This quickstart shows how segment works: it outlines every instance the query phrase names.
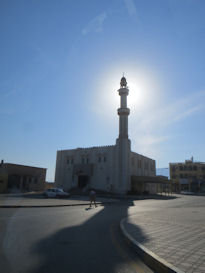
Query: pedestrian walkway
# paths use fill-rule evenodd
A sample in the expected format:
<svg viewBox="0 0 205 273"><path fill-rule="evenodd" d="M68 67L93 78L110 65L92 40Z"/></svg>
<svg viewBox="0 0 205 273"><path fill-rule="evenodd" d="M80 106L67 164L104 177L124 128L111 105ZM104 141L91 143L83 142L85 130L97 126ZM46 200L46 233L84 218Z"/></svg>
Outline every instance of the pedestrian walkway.
<svg viewBox="0 0 205 273"><path fill-rule="evenodd" d="M141 212L124 219L121 223L129 236L154 254L163 259L170 264L179 269L180 272L191 273L205 273L205 216L203 207L179 208L169 208L153 211Z"/></svg>

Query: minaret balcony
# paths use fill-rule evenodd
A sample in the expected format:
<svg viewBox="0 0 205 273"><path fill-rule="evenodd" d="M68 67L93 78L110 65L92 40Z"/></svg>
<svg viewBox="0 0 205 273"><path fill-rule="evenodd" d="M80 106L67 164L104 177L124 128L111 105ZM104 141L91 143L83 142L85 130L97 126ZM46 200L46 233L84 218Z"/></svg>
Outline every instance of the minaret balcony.
<svg viewBox="0 0 205 273"><path fill-rule="evenodd" d="M129 115L130 113L130 109L128 108L119 108L118 111L118 115Z"/></svg>
<svg viewBox="0 0 205 273"><path fill-rule="evenodd" d="M123 95L128 95L129 91L129 89L124 87L125 88L120 88L118 91L120 96Z"/></svg>

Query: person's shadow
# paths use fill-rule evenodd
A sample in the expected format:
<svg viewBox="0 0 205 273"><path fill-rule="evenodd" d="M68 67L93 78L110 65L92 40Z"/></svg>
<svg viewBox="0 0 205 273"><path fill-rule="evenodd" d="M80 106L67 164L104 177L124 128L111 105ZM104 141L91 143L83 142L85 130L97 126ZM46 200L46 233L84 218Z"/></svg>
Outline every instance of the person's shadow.
<svg viewBox="0 0 205 273"><path fill-rule="evenodd" d="M84 210L88 210L87 211L92 209L92 207L89 207Z"/></svg>
<svg viewBox="0 0 205 273"><path fill-rule="evenodd" d="M115 270L125 262L116 249L120 246L114 246L113 241L115 241L115 233L119 232L117 228L113 229L113 227L119 227L119 223L121 219L127 216L128 207L133 205L132 201L125 201L114 204L105 205L103 209L95 208L86 208L82 207L83 213L88 213L90 218L81 225L72 227L64 228L52 235L36 243L32 251L32 255L38 254L42 262L31 271L33 273L58 273L62 272L77 273L84 273L101 272L105 273L118 272ZM142 242L148 240L138 226L135 226L136 231L141 233ZM92 210L96 210L96 213L92 214Z"/></svg>

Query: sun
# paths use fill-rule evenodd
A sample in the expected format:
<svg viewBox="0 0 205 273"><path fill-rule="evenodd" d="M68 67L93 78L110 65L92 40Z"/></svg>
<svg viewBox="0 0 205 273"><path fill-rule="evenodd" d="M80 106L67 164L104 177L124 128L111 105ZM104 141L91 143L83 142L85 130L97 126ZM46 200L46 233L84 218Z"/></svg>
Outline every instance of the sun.
<svg viewBox="0 0 205 273"><path fill-rule="evenodd" d="M148 107L156 98L156 94L154 91L156 88L156 83L152 74L145 71L141 71L138 69L131 69L123 74L127 81L127 85L129 90L129 94L127 98L127 104L128 108L130 108L132 113L141 111L141 112L149 110ZM95 109L97 113L101 114L108 117L113 113L113 109L119 108L120 104L120 98L118 92L117 92L120 87L120 81L123 75L119 68L117 70L113 69L109 71L100 76L99 80L95 81Z"/></svg>

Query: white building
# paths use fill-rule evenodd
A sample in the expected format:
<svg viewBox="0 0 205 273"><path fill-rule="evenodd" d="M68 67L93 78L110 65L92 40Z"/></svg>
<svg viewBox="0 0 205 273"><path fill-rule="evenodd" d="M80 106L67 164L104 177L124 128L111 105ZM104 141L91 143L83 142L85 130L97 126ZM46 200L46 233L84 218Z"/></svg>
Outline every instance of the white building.
<svg viewBox="0 0 205 273"><path fill-rule="evenodd" d="M56 170L55 179L56 185L66 190L77 188L84 190L91 188L108 192L121 194L125 194L133 189L141 191L146 189L146 187L139 185L139 190L136 182L138 177L142 178L142 176L147 177L155 176L156 174L155 160L153 160L144 156L131 151L131 142L128 137L128 117L130 113L130 109L127 106L127 96L129 92L126 80L123 76L120 83L121 87L118 91L119 92L121 104L118 110L119 120L119 136L116 141L116 145L74 149L57 151Z"/></svg>

